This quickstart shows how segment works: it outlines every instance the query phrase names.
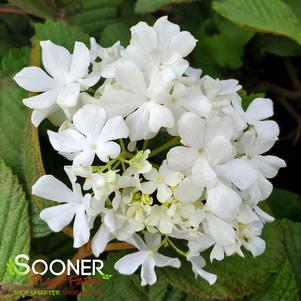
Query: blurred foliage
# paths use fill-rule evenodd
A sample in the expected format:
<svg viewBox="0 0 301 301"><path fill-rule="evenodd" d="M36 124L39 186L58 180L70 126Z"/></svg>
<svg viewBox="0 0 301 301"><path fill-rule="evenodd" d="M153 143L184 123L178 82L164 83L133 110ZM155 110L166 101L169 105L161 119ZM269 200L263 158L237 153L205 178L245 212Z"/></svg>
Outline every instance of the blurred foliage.
<svg viewBox="0 0 301 301"><path fill-rule="evenodd" d="M7 261L7 254L19 251L29 252L29 241L31 237L31 257L55 258L68 259L73 255L72 242L64 233L51 234L48 228L38 217L39 211L48 204L43 200L30 197L30 188L34 180L43 170L43 163L47 172L56 173L60 158L45 142L41 133L42 155L36 133L29 122L29 111L21 104L21 99L27 97L26 93L12 82L12 76L27 64L39 64L39 54L35 55L37 61L30 60L31 45L40 40L50 40L67 48L72 52L74 41L81 41L89 45L89 35L94 37L106 48L118 40L125 46L130 38L130 27L140 21L152 22L159 17L167 14L170 20L179 24L182 29L190 31L199 41L189 59L194 67L202 69L204 73L221 78L238 78L246 90L239 91L245 108L256 97L266 95L275 99L276 118L281 127L281 136L276 148L280 156L293 163L277 184L281 187L296 190L293 192L276 187L267 202L273 214L279 221L265 227L264 236L267 242L267 251L261 256L254 259L248 254L243 260L237 256L230 257L223 262L214 262L207 265L208 272L217 272L220 277L216 285L211 287L201 279L194 279L189 263L184 263L180 271L171 269L158 270L159 282L153 287L141 288L138 275L127 277L117 274L113 267L114 260L120 257L122 252L110 254L105 263L105 272L113 275L112 280L103 280L103 285L99 288L103 293L102 300L164 300L178 301L215 300L292 301L301 299L301 198L296 192L300 190L298 179L291 172L296 170L298 155L297 143L301 133L301 84L299 75L301 67L301 0L21 0L0 1L0 142L0 157L5 163L0 162L0 233L10 233L11 238L20 237L20 244L14 244L12 239L1 243L1 258ZM1 274L0 281L16 283L20 281ZM9 207L10 201L15 207L12 215L3 215ZM99 300L95 297L79 296L78 300ZM41 162L46 156L51 162ZM84 285L83 290L94 287Z"/></svg>

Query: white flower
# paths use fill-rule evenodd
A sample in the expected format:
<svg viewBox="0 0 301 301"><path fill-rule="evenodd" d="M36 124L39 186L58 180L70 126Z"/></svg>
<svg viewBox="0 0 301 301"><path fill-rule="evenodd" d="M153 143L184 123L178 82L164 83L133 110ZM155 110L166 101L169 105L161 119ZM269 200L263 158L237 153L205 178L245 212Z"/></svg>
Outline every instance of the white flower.
<svg viewBox="0 0 301 301"><path fill-rule="evenodd" d="M137 152L135 156L129 161L129 168L126 170L125 175L131 176L133 175L138 176L139 174L143 174L147 173L151 171L152 167L151 163L148 161L148 157L151 151L148 149L146 150Z"/></svg>
<svg viewBox="0 0 301 301"><path fill-rule="evenodd" d="M199 198L204 187L210 188L215 186L218 181L219 171L219 167L234 157L234 150L230 140L233 133L232 123L228 118L214 117L207 121L200 119L195 113L185 113L179 121L179 130L182 143L187 146L178 146L171 149L167 155L167 161L170 168L175 170L191 172L191 176L183 181L175 191L176 197L183 201L191 201ZM240 188L245 187L244 184L250 185L256 180L256 174L251 166L245 162L235 161L235 173L228 175L228 179ZM194 186L201 188L198 191ZM189 187L190 192L186 193Z"/></svg>
<svg viewBox="0 0 301 301"><path fill-rule="evenodd" d="M160 202L164 202L172 196L172 190L171 188L176 186L179 184L183 177L182 173L169 170L167 167L166 161L165 160L157 171L154 167L150 172L144 174L144 177L149 181L142 183L142 191L146 193L151 194L157 190L157 198Z"/></svg>
<svg viewBox="0 0 301 301"><path fill-rule="evenodd" d="M71 55L68 50L49 41L41 41L42 53L42 59L43 65L47 73L38 67L26 67L16 74L14 78L18 85L27 90L33 92L43 92L42 94L28 98L23 100L24 104L30 108L34 109L32 116L32 122L36 127L47 117L61 109L63 110L67 117L70 117L78 102L78 97L80 92L96 84L99 79L99 74L88 74L90 63L90 56L88 48L82 42L75 42L73 54Z"/></svg>
<svg viewBox="0 0 301 301"><path fill-rule="evenodd" d="M145 242L141 239L139 235L135 234L131 237L133 238L127 241L135 246L136 246L139 251L127 255L118 260L113 267L120 273L126 275L130 275L134 273L138 268L141 264L141 286L149 285L153 285L157 281L157 277L155 271L155 267L161 267L170 266L175 268L179 268L181 264L178 258L171 258L158 253L156 250L160 244L161 238L159 235L145 235Z"/></svg>
<svg viewBox="0 0 301 301"><path fill-rule="evenodd" d="M225 107L230 104L233 99L237 98L236 92L240 90L242 86L238 85L238 80L231 79L225 80L214 79L207 75L206 75L201 78L200 82L200 86L203 93L211 102L212 106L215 108L221 108Z"/></svg>
<svg viewBox="0 0 301 301"><path fill-rule="evenodd" d="M130 45L122 53L123 59L134 62L143 70L143 72L149 75L154 71L159 69L163 70L167 68L172 71L178 76L182 75L188 67L188 62L182 58L186 56L193 50L196 44L196 41L190 33L186 31L180 31L179 26L168 21L167 16L165 16L158 19L152 27L148 25L144 22L140 22L131 28L131 38Z"/></svg>
<svg viewBox="0 0 301 301"><path fill-rule="evenodd" d="M265 199L271 194L273 186L267 179L275 177L279 169L285 167L286 165L285 161L275 156L269 155L263 156L262 154L270 149L274 143L275 139L267 136L257 135L254 129L250 129L249 131L245 132L239 142L240 146L243 150L249 161L252 165L257 175L256 180L249 188L249 196L252 201L260 201Z"/></svg>
<svg viewBox="0 0 301 301"><path fill-rule="evenodd" d="M32 193L37 196L63 204L43 209L40 214L40 218L46 222L51 230L55 232L59 232L72 221L74 217L73 233L74 239L74 247L78 248L88 242L90 235L90 231L88 222L90 217L86 214L86 209L91 201L91 194L82 195L81 189L79 184L75 182L76 178L69 169L65 169L66 172L72 185L73 190L69 189L66 185L51 175L45 175L38 179L38 181L32 186Z"/></svg>
<svg viewBox="0 0 301 301"><path fill-rule="evenodd" d="M112 118L106 121L106 112L101 108L94 105L84 105L73 117L73 124L74 128L67 129L57 133L56 132L48 131L49 138L52 145L55 149L63 154L73 155L73 165L92 165L96 153L96 155L101 161L106 162L118 156L120 152L120 147L114 140L121 138L126 138L128 135L128 129L122 117L118 116Z"/></svg>
<svg viewBox="0 0 301 301"><path fill-rule="evenodd" d="M91 61L93 62L93 70L94 72L98 72L102 77L107 78L113 78L118 63L119 63L121 56L121 52L124 48L121 46L119 41L110 47L104 48L99 45L95 40L94 38L90 38L91 49L90 50ZM95 62L98 56L101 60L101 62Z"/></svg>
<svg viewBox="0 0 301 301"><path fill-rule="evenodd" d="M279 132L279 128L276 122L271 120L264 120L274 115L273 114L273 103L271 99L265 98L257 98L252 101L245 112L242 107L242 101L240 97L232 98L232 103L233 107L229 107L224 109L225 112L231 115L235 123L235 125L238 131L246 128L248 124L254 126L257 134L266 140L275 139L275 142Z"/></svg>
<svg viewBox="0 0 301 301"><path fill-rule="evenodd" d="M161 72L153 71L149 84L147 83L141 70L133 62L126 62L118 65L114 75L118 85L111 88L106 89L100 100L100 105L105 109L109 116L113 116L120 115L126 117L126 122L130 130L129 138L133 141L144 139L149 139L155 136L162 127L171 128L174 124L174 120L171 110L162 104L164 98L168 97L168 88L174 78L174 74L167 69Z"/></svg>

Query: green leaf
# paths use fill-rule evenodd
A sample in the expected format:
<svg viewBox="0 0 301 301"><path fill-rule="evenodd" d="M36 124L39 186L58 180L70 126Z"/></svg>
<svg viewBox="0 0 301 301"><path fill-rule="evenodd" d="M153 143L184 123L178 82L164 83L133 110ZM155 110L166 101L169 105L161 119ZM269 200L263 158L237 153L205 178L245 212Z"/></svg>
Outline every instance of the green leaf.
<svg viewBox="0 0 301 301"><path fill-rule="evenodd" d="M282 224L283 236L285 239L285 245L287 254L295 275L296 281L298 285L298 292L300 300L301 300L301 223L295 223L289 220L284 220L280 223Z"/></svg>
<svg viewBox="0 0 301 301"><path fill-rule="evenodd" d="M101 34L100 44L104 47L108 47L113 45L114 44L118 41L120 41L121 45L126 46L128 45L130 38L130 28L127 24L123 23L119 22L121 23L114 23L109 25L104 28Z"/></svg>
<svg viewBox="0 0 301 301"><path fill-rule="evenodd" d="M19 71L20 69L28 64L30 50L27 46L19 49L11 49L8 54L8 55L3 58L1 62L0 78L8 77L13 75Z"/></svg>
<svg viewBox="0 0 301 301"><path fill-rule="evenodd" d="M160 9L161 8L166 5L174 4L178 4L182 3L193 2L197 0L137 0L135 8L135 11L138 13L146 13L153 12Z"/></svg>
<svg viewBox="0 0 301 301"><path fill-rule="evenodd" d="M210 72L206 67L211 57L211 63L216 64L220 67L229 67L236 70L242 66L242 58L244 51L244 47L253 36L254 33L236 26L225 20L219 18L214 21L219 32L215 34L211 35L206 34L205 30L203 30L197 35L198 43L196 48L193 52L193 56L194 60L200 68L204 69L205 73Z"/></svg>
<svg viewBox="0 0 301 301"><path fill-rule="evenodd" d="M39 214L41 210L51 204L47 201L31 196L31 187L40 175L44 173L43 168L41 172L42 165L38 140L37 133L34 135L33 128L30 119L30 111L22 104L22 99L28 97L27 92L19 87L9 79L5 79L0 82L1 89L0 94L0 137L1 141L0 156L4 161L6 165L10 167L24 185L24 189L31 202L30 210L31 214L31 228L33 237L38 237L46 235L51 232L46 223L39 218ZM5 66L4 72L8 73L14 73L27 65L29 61L28 52L21 51L12 51L7 58L3 59ZM24 54L26 58L19 59L20 54Z"/></svg>
<svg viewBox="0 0 301 301"><path fill-rule="evenodd" d="M62 21L58 21L46 20L46 22L42 24L43 23L35 23L35 30L36 34L32 40L51 40L52 42L67 48L69 51L73 51L75 41L80 41L88 45L89 43L89 39L88 35L82 32L79 28L68 25Z"/></svg>
<svg viewBox="0 0 301 301"><path fill-rule="evenodd" d="M8 2L28 13L35 16L43 18L48 18L57 17L60 15L58 9L55 4L55 1L35 0L25 0L27 1L21 0L8 0Z"/></svg>
<svg viewBox="0 0 301 301"><path fill-rule="evenodd" d="M294 221L298 221L300 220L301 212L301 198L298 194L283 189L277 188L275 187L271 195L268 199L267 201L269 205L272 210L273 214L276 218L288 218Z"/></svg>
<svg viewBox="0 0 301 301"><path fill-rule="evenodd" d="M118 16L118 13L120 6L124 1L122 0L78 0L73 1L67 0L62 0L62 6L65 12L65 18L68 23L79 26L86 32L87 32L91 35L98 35L104 27L120 20L120 16Z"/></svg>
<svg viewBox="0 0 301 301"><path fill-rule="evenodd" d="M266 240L267 248L264 254L258 257L254 258L245 250L245 258L242 258L237 255L229 257L220 262L216 261L210 263L208 259L208 252L204 255L207 259L206 271L218 274L218 279L214 286L210 286L204 279L199 278L195 279L190 263L182 259L182 265L180 269L166 268L156 268L156 272L158 277L158 282L153 286L146 288L140 287L140 280L138 275L126 276L120 275L114 270L113 266L116 261L127 252L113 252L109 254L107 259L104 263L103 272L112 274L111 280L103 280L102 285L94 286L84 286L84 290L102 290L102 300L141 300L147 296L149 300L192 300L237 300L261 291L268 285L275 281L275 275L281 279L276 282L284 281L283 288L286 280L282 278L287 276L280 275L284 265L287 270L285 259L285 249L281 239L279 239L282 232L279 223L274 223L265 226L263 237ZM290 286L292 292L295 292L293 279ZM173 257L177 255L173 254L168 254ZM97 300L92 298L84 300Z"/></svg>
<svg viewBox="0 0 301 301"><path fill-rule="evenodd" d="M4 24L0 24L0 42L1 40L0 47L0 57L6 56L8 52L11 48L13 48L17 47L16 41L14 39L8 32L8 31L5 25Z"/></svg>
<svg viewBox="0 0 301 301"><path fill-rule="evenodd" d="M1 284L21 284L27 281L26 277L18 275L18 273L13 273L14 269L14 265L11 259L20 254L24 254L29 255L30 243L30 228L28 208L28 203L25 197L25 195L18 181L16 176L14 176L9 168L5 165L3 161L0 161L0 231L1 235L0 240L0 255L2 268L0 270L0 280Z"/></svg>
<svg viewBox="0 0 301 301"><path fill-rule="evenodd" d="M263 32L275 34L288 37L301 44L301 24L300 20L286 3L280 0L215 0L213 3L213 9L222 16L240 26L248 28L258 32Z"/></svg>
<svg viewBox="0 0 301 301"><path fill-rule="evenodd" d="M299 301L297 286L295 277L294 272L290 263L286 257L283 263L277 274L271 277L272 279L267 286L263 290L263 291L252 298L252 301L288 301L286 300L293 301Z"/></svg>
<svg viewBox="0 0 301 301"><path fill-rule="evenodd" d="M301 56L301 46L295 42L286 38L282 37L265 36L262 42L262 47L263 51L270 53L274 55L286 57L295 56Z"/></svg>
<svg viewBox="0 0 301 301"><path fill-rule="evenodd" d="M158 277L164 278L172 287L185 292L189 295L202 299L208 300L223 299L232 300L241 299L246 296L249 296L263 288L269 281L271 276L276 273L283 260L285 253L284 247L279 238L280 228L276 223L266 225L263 234L267 246L266 250L262 255L255 258L247 251L244 250L245 258L242 258L237 255L231 256L226 258L222 261L214 261L210 263L207 256L204 256L208 262L205 269L209 272L214 273L218 276L217 281L212 287L205 281L199 278L195 279L191 269L191 264L182 262L181 272L168 268L158 270Z"/></svg>

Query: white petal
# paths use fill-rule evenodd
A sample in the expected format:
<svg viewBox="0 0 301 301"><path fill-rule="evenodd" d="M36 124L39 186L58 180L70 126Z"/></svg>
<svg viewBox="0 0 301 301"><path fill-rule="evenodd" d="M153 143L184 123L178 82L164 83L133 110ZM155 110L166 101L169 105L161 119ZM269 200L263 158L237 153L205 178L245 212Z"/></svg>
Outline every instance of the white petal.
<svg viewBox="0 0 301 301"><path fill-rule="evenodd" d="M272 192L273 188L273 185L264 177L259 173L258 174L258 178L252 186L248 189L252 201L256 202L264 200L268 198Z"/></svg>
<svg viewBox="0 0 301 301"><path fill-rule="evenodd" d="M179 103L180 105L188 111L195 112L202 115L203 116L207 116L210 112L212 107L210 102L208 98L205 96L201 94L193 94L189 93L187 96L183 97Z"/></svg>
<svg viewBox="0 0 301 301"><path fill-rule="evenodd" d="M252 253L253 257L259 256L260 255L265 251L266 245L265 241L259 237L254 236L249 238L248 238L247 242L243 242L244 247Z"/></svg>
<svg viewBox="0 0 301 301"><path fill-rule="evenodd" d="M116 89L111 88L111 89L106 90L100 99L100 105L105 109L107 113L110 117L115 116L121 115L121 116L125 117L144 104L147 100L142 96L138 96L131 92L124 90Z"/></svg>
<svg viewBox="0 0 301 301"><path fill-rule="evenodd" d="M272 178L276 176L278 172L279 168L287 167L285 161L275 156L267 155L269 156L257 156L252 160L265 178Z"/></svg>
<svg viewBox="0 0 301 301"><path fill-rule="evenodd" d="M156 31L158 39L158 48L163 50L168 48L171 40L174 36L180 32L180 29L178 25L173 23L169 21L168 20L167 16L164 16L160 18L154 23L153 27Z"/></svg>
<svg viewBox="0 0 301 301"><path fill-rule="evenodd" d="M216 185L217 179L217 175L208 162L203 156L200 156L194 165L192 169L192 178L194 185L198 186L199 187L212 187Z"/></svg>
<svg viewBox="0 0 301 301"><path fill-rule="evenodd" d="M125 122L121 116L117 116L108 120L104 126L101 132L100 141L105 142L122 138L127 138L129 133L129 130Z"/></svg>
<svg viewBox="0 0 301 301"><path fill-rule="evenodd" d="M46 109L34 109L31 116L31 120L34 126L37 127L38 127L41 122L46 118L52 114L58 111L59 109L60 108L56 105L54 105Z"/></svg>
<svg viewBox="0 0 301 301"><path fill-rule="evenodd" d="M74 48L71 61L70 70L68 76L68 80L69 82L73 82L84 77L88 72L88 70L90 63L90 53L88 48L83 43L79 42L75 42Z"/></svg>
<svg viewBox="0 0 301 301"><path fill-rule="evenodd" d="M161 129L159 128L164 127L169 128L174 126L174 119L172 114L170 110L166 107L152 101L148 103L150 117L149 118L149 127L152 132L156 133Z"/></svg>
<svg viewBox="0 0 301 301"><path fill-rule="evenodd" d="M139 22L138 24L132 27L131 28L131 45L132 43L136 44L136 43L144 48L149 51L157 48L157 35L155 30L147 24L144 22Z"/></svg>
<svg viewBox="0 0 301 301"><path fill-rule="evenodd" d="M157 189L157 185L153 182L151 181L149 182L145 182L141 183L141 188L142 192L146 193L147 194L151 194Z"/></svg>
<svg viewBox="0 0 301 301"><path fill-rule="evenodd" d="M209 189L208 188L205 208L217 216L223 219L232 219L236 213L240 204L241 204L241 200L239 196L236 192L224 185L221 184L213 188Z"/></svg>
<svg viewBox="0 0 301 301"><path fill-rule="evenodd" d="M170 44L170 49L176 50L178 52L184 57L188 55L193 49L196 45L197 40L188 32L186 31L182 31L173 37Z"/></svg>
<svg viewBox="0 0 301 301"><path fill-rule="evenodd" d="M74 107L77 103L78 102L78 98L80 91L80 84L76 83L70 83L63 88L58 95L57 99L57 103L62 106L70 107Z"/></svg>
<svg viewBox="0 0 301 301"><path fill-rule="evenodd" d="M148 285L152 285L157 281L157 277L155 271L155 262L153 258L151 258L147 260L142 264L141 275L141 285L143 286Z"/></svg>
<svg viewBox="0 0 301 301"><path fill-rule="evenodd" d="M98 138L100 134L106 119L106 114L104 110L100 107L95 105L89 104L82 106L74 115L73 118L73 123L76 129L82 133L88 138L92 141L96 143L96 141Z"/></svg>
<svg viewBox="0 0 301 301"><path fill-rule="evenodd" d="M87 217L85 213L84 206L80 206L77 210L75 217L73 228L73 232L74 242L73 247L78 248L85 244L89 241L90 233L89 225L88 224Z"/></svg>
<svg viewBox="0 0 301 301"><path fill-rule="evenodd" d="M126 119L126 123L129 129L129 136L131 141L137 141L143 139L148 139L152 132L150 131L148 123L149 117L149 109L147 105L143 105L137 110L129 115Z"/></svg>
<svg viewBox="0 0 301 301"><path fill-rule="evenodd" d="M32 66L30 67L26 67L24 68L14 76L14 80L18 83L17 84L28 91L35 92L42 92L50 90L55 88L59 86L58 82L47 75L41 68Z"/></svg>
<svg viewBox="0 0 301 301"><path fill-rule="evenodd" d="M235 234L234 230L232 226L221 219L211 214L207 214L206 219L206 221L209 233L210 233L216 242L217 243L223 246L231 245L235 243Z"/></svg>
<svg viewBox="0 0 301 301"><path fill-rule="evenodd" d="M262 120L271 117L273 114L273 103L271 99L265 98L255 98L251 103L246 111L246 115L248 119L248 121L257 120Z"/></svg>
<svg viewBox="0 0 301 301"><path fill-rule="evenodd" d="M177 258L172 258L158 253L154 255L155 265L159 267L163 267L170 266L176 268L180 268L181 264L180 260Z"/></svg>
<svg viewBox="0 0 301 301"><path fill-rule="evenodd" d="M103 223L98 230L93 238L92 243L92 251L94 255L94 256L99 257L100 254L103 253L107 245L113 238L113 237L109 231L108 230L104 223Z"/></svg>
<svg viewBox="0 0 301 301"><path fill-rule="evenodd" d="M197 149L201 148L203 146L205 133L205 121L199 118L199 116L194 113L192 113L188 112L188 113L183 114L181 118L178 123L179 128L179 132L181 139L184 144Z"/></svg>
<svg viewBox="0 0 301 301"><path fill-rule="evenodd" d="M68 129L58 133L48 130L47 132L51 143L54 149L60 152L64 152L68 153L81 151L85 146L86 144L86 140L84 136L76 131L72 129Z"/></svg>
<svg viewBox="0 0 301 301"><path fill-rule="evenodd" d="M122 88L126 90L129 90L135 94L143 96L146 96L146 85L142 71L135 64L131 62L126 62L121 64L120 64L116 70L115 74L115 78Z"/></svg>
<svg viewBox="0 0 301 301"><path fill-rule="evenodd" d="M257 178L257 172L249 160L248 160L244 158L237 158L239 159L234 159L229 161L224 164L219 166L218 169L222 177L223 177L235 185L240 189L247 189L254 183Z"/></svg>
<svg viewBox="0 0 301 301"><path fill-rule="evenodd" d="M172 196L172 192L171 187L170 189L167 185L163 184L159 184L161 185L158 185L157 195L157 199L161 202L163 202L167 200Z"/></svg>
<svg viewBox="0 0 301 301"><path fill-rule="evenodd" d="M88 89L88 88L93 86L97 84L97 83L100 79L100 74L96 73L92 73L87 76L87 77L80 79L77 80L78 84L79 82L81 86L81 91Z"/></svg>
<svg viewBox="0 0 301 301"><path fill-rule="evenodd" d="M56 99L59 92L58 90L51 90L41 94L31 97L23 99L23 103L28 107L34 109L46 109L50 107L54 104L56 103Z"/></svg>
<svg viewBox="0 0 301 301"><path fill-rule="evenodd" d="M76 212L77 206L75 206L71 202L71 204L67 203L67 204L60 205L51 207L44 209L40 212L40 218L46 222L51 230L55 232L59 232L66 226L71 223L72 220Z"/></svg>
<svg viewBox="0 0 301 301"><path fill-rule="evenodd" d="M204 270L203 269L204 265L204 261L202 257L198 256L192 256L190 260L192 264L192 268L195 273L204 279L211 285L212 285L216 282L217 278L217 277L215 274L209 273Z"/></svg>
<svg viewBox="0 0 301 301"><path fill-rule="evenodd" d="M106 142L104 143L98 143L96 153L99 159L104 162L108 162L110 160L108 159L113 159L117 157L120 153L121 150L119 144L118 144L114 142Z"/></svg>
<svg viewBox="0 0 301 301"><path fill-rule="evenodd" d="M73 161L73 165L76 166L88 166L92 165L95 156L95 152L92 150L88 148L86 149L85 149L77 155L74 157Z"/></svg>
<svg viewBox="0 0 301 301"><path fill-rule="evenodd" d="M75 202L79 202L79 201L73 191L67 187L64 183L55 178L54 176L50 175L45 175L41 177L40 177L32 187L32 194L50 200L58 202L66 202L70 203Z"/></svg>
<svg viewBox="0 0 301 301"><path fill-rule="evenodd" d="M209 143L206 145L205 150L206 156L209 162L213 163L214 164L222 163L232 158L233 156L233 147L230 141L224 137L222 136L217 136L210 140Z"/></svg>
<svg viewBox="0 0 301 301"><path fill-rule="evenodd" d="M114 265L114 267L120 274L129 275L133 274L138 268L141 265L147 260L148 256L149 256L147 251L139 251L127 255L118 260Z"/></svg>
<svg viewBox="0 0 301 301"><path fill-rule="evenodd" d="M68 50L63 47L57 45L48 40L49 41L41 41L40 43L42 50L42 61L45 68L48 73L54 78L58 80L63 83L66 83L66 77L69 71L71 60L71 56Z"/></svg>
<svg viewBox="0 0 301 301"><path fill-rule="evenodd" d="M201 186L201 188L194 185L192 180L190 179L192 178L185 178L179 185L175 190L175 192L174 193L176 198L183 202L190 202L198 200L201 196L203 192L203 188Z"/></svg>
<svg viewBox="0 0 301 301"><path fill-rule="evenodd" d="M172 232L173 224L170 218L166 216L162 216L159 223L159 231L164 234L170 234Z"/></svg>
<svg viewBox="0 0 301 301"><path fill-rule="evenodd" d="M180 170L178 171L189 169L192 167L198 158L198 153L196 150L186 147L181 146L177 146L171 149L170 149L168 153L167 154L167 163L169 167L170 168L174 170Z"/></svg>

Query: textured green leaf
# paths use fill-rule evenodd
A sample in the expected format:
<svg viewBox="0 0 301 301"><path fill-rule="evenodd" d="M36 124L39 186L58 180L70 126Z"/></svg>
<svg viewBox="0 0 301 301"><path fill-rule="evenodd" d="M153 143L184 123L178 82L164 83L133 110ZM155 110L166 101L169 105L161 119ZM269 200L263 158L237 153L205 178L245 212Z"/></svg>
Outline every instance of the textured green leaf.
<svg viewBox="0 0 301 301"><path fill-rule="evenodd" d="M36 23L35 26L36 35L34 36L33 40L51 40L52 42L67 48L69 51L73 51L75 41L79 41L83 42L87 45L89 45L89 39L88 35L82 32L79 28L68 25L62 21L58 21L46 20L46 22L42 24L43 23Z"/></svg>
<svg viewBox="0 0 301 301"><path fill-rule="evenodd" d="M114 23L109 25L104 28L101 34L100 44L104 47L108 47L113 45L116 41L120 41L122 46L127 46L129 42L130 38L130 29L128 25L123 23Z"/></svg>
<svg viewBox="0 0 301 301"><path fill-rule="evenodd" d="M73 24L79 26L86 32L92 35L98 35L104 27L114 22L118 21L119 7L125 1L121 0L78 0L73 1L67 0L62 0L62 6L65 12L65 18L68 23Z"/></svg>
<svg viewBox="0 0 301 301"><path fill-rule="evenodd" d="M205 281L199 278L195 279L191 269L191 265L183 263L181 269L181 273L172 269L160 269L158 274L173 287L199 299L204 300L226 299L231 300L241 299L254 293L262 289L268 282L273 274L277 272L283 261L285 251L282 243L279 239L279 225L274 223L265 226L263 236L266 241L267 246L266 250L262 255L255 258L247 251L245 251L245 258L242 258L237 255L229 257L220 262L216 261L207 264L206 271L217 274L217 282L212 287Z"/></svg>
<svg viewBox="0 0 301 301"><path fill-rule="evenodd" d="M284 2L280 0L215 0L213 3L213 9L218 13L229 20L240 26L246 27L258 32L266 32L288 37L296 41L301 45L301 22L290 7Z"/></svg>
<svg viewBox="0 0 301 301"><path fill-rule="evenodd" d="M244 29L238 27L225 20L220 19L216 19L215 21L217 29L219 32L213 35L209 35L203 30L197 35L198 43L196 48L193 52L193 57L195 62L197 62L198 67L202 68L207 74L207 67L210 59L211 57L211 64L215 63L220 67L229 67L233 69L241 68L242 64L242 58L244 51L244 47L251 38L253 37L254 33Z"/></svg>
<svg viewBox="0 0 301 301"><path fill-rule="evenodd" d="M3 58L1 62L0 78L8 77L13 75L20 70L20 69L28 64L30 50L27 46L19 49L11 49L8 54L8 55Z"/></svg>
<svg viewBox="0 0 301 301"><path fill-rule="evenodd" d="M28 203L25 197L25 195L18 181L16 176L14 176L9 168L5 165L3 161L0 161L0 242L0 256L1 260L0 279L0 283L13 284L21 284L26 282L26 277L16 274L8 272L14 268L9 263L9 259L14 258L19 254L25 254L29 255L30 245L30 229L28 207ZM12 267L8 270L8 266Z"/></svg>
<svg viewBox="0 0 301 301"><path fill-rule="evenodd" d="M59 15L59 11L57 7L56 6L55 1L51 0L50 1L40 0L25 0L27 1L21 0L8 0L8 2L30 14L43 18L47 18L58 17Z"/></svg>
<svg viewBox="0 0 301 301"><path fill-rule="evenodd" d="M157 10L166 5L174 4L178 4L182 3L193 2L197 0L137 0L135 8L135 11L138 13L144 13L153 12Z"/></svg>
<svg viewBox="0 0 301 301"><path fill-rule="evenodd" d="M289 220L284 220L281 222L285 240L285 245L288 257L291 264L293 268L295 275L296 281L298 285L298 290L300 301L301 299L301 223L295 223Z"/></svg>
<svg viewBox="0 0 301 301"><path fill-rule="evenodd" d="M49 234L50 231L46 223L39 218L39 213L41 209L47 207L48 201L31 196L31 186L43 172L36 172L42 166L38 141L37 132L33 141L33 128L30 119L30 111L22 104L22 99L28 97L27 92L8 79L0 81L2 88L0 92L0 137L1 141L0 156L19 178L29 199L32 201L30 206L31 218L31 228L33 237L38 237ZM11 52L7 58L3 59L5 66L4 71L9 74L17 72L29 63L28 51L18 50ZM20 54L24 55L21 60Z"/></svg>
<svg viewBox="0 0 301 301"><path fill-rule="evenodd" d="M286 258L282 265L277 274L271 277L272 279L262 292L253 297L251 301L297 301L299 300L297 286L295 277L294 272L290 263L288 259Z"/></svg>
<svg viewBox="0 0 301 301"><path fill-rule="evenodd" d="M269 197L267 201L269 205L273 212L273 215L277 218L288 218L295 221L299 221L300 220L301 212L301 198L298 194L282 189L278 188L274 188L272 193L270 197Z"/></svg>

